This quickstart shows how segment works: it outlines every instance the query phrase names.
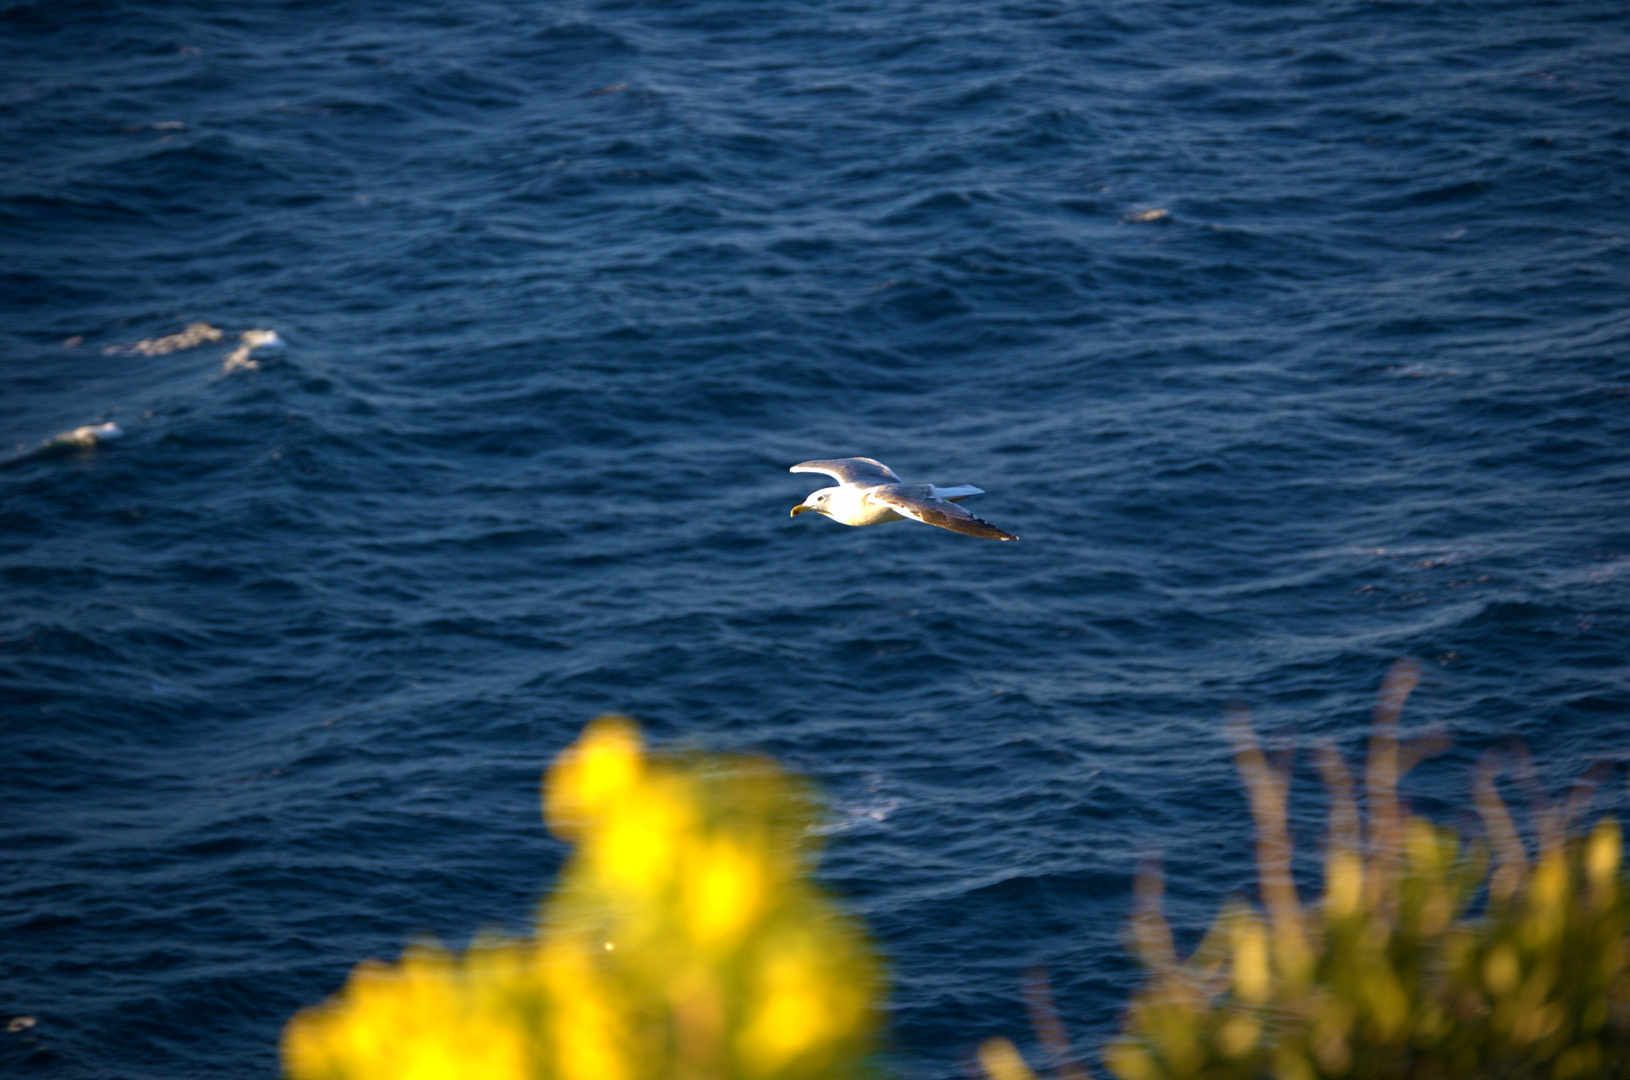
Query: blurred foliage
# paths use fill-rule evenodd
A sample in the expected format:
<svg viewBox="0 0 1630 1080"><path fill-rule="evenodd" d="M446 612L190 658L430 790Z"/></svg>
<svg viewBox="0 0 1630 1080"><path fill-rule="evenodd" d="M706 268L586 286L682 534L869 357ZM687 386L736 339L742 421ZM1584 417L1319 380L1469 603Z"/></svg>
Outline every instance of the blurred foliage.
<svg viewBox="0 0 1630 1080"><path fill-rule="evenodd" d="M863 1074L874 1031L879 969L863 936L807 879L813 850L812 805L804 790L766 761L749 758L652 758L632 722L603 717L554 763L545 781L545 816L553 832L577 846L555 892L542 908L536 939L482 938L460 957L434 945L414 946L396 966L364 962L335 999L293 1017L282 1039L285 1074L293 1080L843 1080Z"/></svg>
<svg viewBox="0 0 1630 1080"><path fill-rule="evenodd" d="M1362 822L1350 777L1335 750L1325 747L1319 763L1332 797L1323 897L1303 906L1292 883L1286 811L1287 774L1270 766L1243 718L1233 724L1236 758L1255 812L1261 905L1228 905L1190 958L1180 961L1159 905L1159 878L1143 874L1132 938L1150 974L1105 1053L1106 1065L1120 1080L1473 1080L1510 1080L1630 1077L1630 906L1621 869L1621 833L1616 821L1603 819L1583 837L1567 835L1574 811L1540 811L1537 851L1531 858L1494 786L1495 769L1486 765L1476 778L1477 803L1488 839L1473 844L1406 811L1397 797L1397 781L1430 747L1400 747L1395 734L1398 713L1419 675L1407 661L1395 667L1381 694L1365 780L1365 814ZM980 1049L981 1065L992 1080L1035 1080L1011 1042L993 1038Z"/></svg>

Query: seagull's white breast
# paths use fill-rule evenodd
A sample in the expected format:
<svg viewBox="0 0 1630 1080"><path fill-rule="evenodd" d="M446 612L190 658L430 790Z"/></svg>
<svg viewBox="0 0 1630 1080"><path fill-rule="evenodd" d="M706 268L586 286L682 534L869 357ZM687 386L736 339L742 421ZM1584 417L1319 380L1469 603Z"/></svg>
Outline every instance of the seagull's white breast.
<svg viewBox="0 0 1630 1080"><path fill-rule="evenodd" d="M868 500L865 493L870 489L849 485L841 485L828 500L828 516L847 525L858 526L874 524L901 519L900 515L893 510Z"/></svg>

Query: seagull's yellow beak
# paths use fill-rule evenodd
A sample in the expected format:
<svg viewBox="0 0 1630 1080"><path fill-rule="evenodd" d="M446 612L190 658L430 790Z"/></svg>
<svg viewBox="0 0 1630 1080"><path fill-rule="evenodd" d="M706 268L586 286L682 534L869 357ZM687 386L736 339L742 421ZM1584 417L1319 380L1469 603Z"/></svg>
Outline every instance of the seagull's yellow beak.
<svg viewBox="0 0 1630 1080"><path fill-rule="evenodd" d="M794 517L803 512L815 509L807 504L802 504L802 503L792 508L790 516Z"/></svg>

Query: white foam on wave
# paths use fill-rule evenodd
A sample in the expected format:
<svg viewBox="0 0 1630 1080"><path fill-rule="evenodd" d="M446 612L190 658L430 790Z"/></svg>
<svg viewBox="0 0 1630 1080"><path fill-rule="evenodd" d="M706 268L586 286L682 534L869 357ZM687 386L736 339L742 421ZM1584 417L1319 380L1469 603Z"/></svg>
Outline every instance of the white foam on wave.
<svg viewBox="0 0 1630 1080"><path fill-rule="evenodd" d="M57 446L77 446L88 447L120 438L126 433L117 423L107 422L101 424L82 426L57 435L42 445L42 449Z"/></svg>
<svg viewBox="0 0 1630 1080"><path fill-rule="evenodd" d="M221 340L224 335L222 330L206 322L200 321L190 324L179 333L142 340L128 346L110 346L102 350L104 355L115 355L132 353L147 356L158 356L193 348L200 345Z"/></svg>
<svg viewBox="0 0 1630 1080"><path fill-rule="evenodd" d="M145 339L130 345L113 345L102 349L103 355L126 355L161 356L220 341L226 336L225 331L203 320L190 324L178 333ZM281 348L285 343L274 330L256 328L243 331L239 336L239 344L226 356L221 371L226 372L241 370L255 370L259 366L253 355L257 350ZM77 345L82 338L74 337L63 343L70 347Z"/></svg>
<svg viewBox="0 0 1630 1080"><path fill-rule="evenodd" d="M827 818L809 830L816 835L833 835L876 826L885 822L894 811L903 804L901 799L880 797L860 800L835 800L829 804Z"/></svg>
<svg viewBox="0 0 1630 1080"><path fill-rule="evenodd" d="M285 344L275 331L263 329L252 329L243 332L240 336L240 343L226 358L221 369L223 374L239 370L257 370L259 366L258 361L253 358L253 352L262 349L280 348Z"/></svg>

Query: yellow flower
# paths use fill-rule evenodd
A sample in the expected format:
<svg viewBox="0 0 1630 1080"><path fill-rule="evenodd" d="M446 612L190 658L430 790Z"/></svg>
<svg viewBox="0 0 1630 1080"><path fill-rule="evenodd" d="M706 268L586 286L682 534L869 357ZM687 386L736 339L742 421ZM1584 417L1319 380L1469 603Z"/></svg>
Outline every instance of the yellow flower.
<svg viewBox="0 0 1630 1080"><path fill-rule="evenodd" d="M607 889L646 899L672 884L679 868L679 859L693 825L686 792L665 790L675 785L648 782L619 793L617 804L597 811L593 830L581 840L586 859L581 869Z"/></svg>
<svg viewBox="0 0 1630 1080"><path fill-rule="evenodd" d="M602 977L585 942L559 937L545 941L540 950L543 999L547 1004L547 1036L552 1049L553 1074L563 1080L630 1080L635 1075L629 1052L634 1046L630 1012L611 980Z"/></svg>
<svg viewBox="0 0 1630 1080"><path fill-rule="evenodd" d="M390 1077L399 1080L524 1080L532 1076L524 1034L516 1024L477 1007L453 959L437 948L421 947L410 951L396 969L373 963L361 964L336 1002L298 1014L285 1032L283 1051L286 1073L297 1080L337 1077Z"/></svg>
<svg viewBox="0 0 1630 1080"><path fill-rule="evenodd" d="M636 726L625 718L607 715L591 723L575 745L564 752L550 768L545 787L544 817L552 830L564 839L574 840L592 817L613 806L640 782L642 741Z"/></svg>
<svg viewBox="0 0 1630 1080"><path fill-rule="evenodd" d="M1012 1042L1005 1038L992 1038L986 1040L978 1049L977 1055L980 1065L993 1080L1036 1080L1035 1075L1028 1067Z"/></svg>
<svg viewBox="0 0 1630 1080"><path fill-rule="evenodd" d="M760 914L767 882L766 851L751 848L735 837L723 836L698 845L696 865L690 868L684 900L687 929L695 941L704 946L734 943Z"/></svg>
<svg viewBox="0 0 1630 1080"><path fill-rule="evenodd" d="M808 818L800 789L771 766L755 759L647 758L632 723L612 717L594 722L548 771L545 814L552 829L578 846L540 917L536 942L482 940L462 958L433 947L414 947L398 965L363 964L333 1001L294 1017L284 1035L285 1072L293 1080L845 1080L856 1074L874 1024L875 966L865 942L801 874Z"/></svg>
<svg viewBox="0 0 1630 1080"><path fill-rule="evenodd" d="M1616 821L1605 819L1595 827L1586 845L1585 863L1587 879L1600 896L1611 896L1616 885L1621 855L1622 842L1621 833Z"/></svg>
<svg viewBox="0 0 1630 1080"><path fill-rule="evenodd" d="M853 1033L861 1018L847 988L832 978L813 942L794 931L785 932L760 963L755 996L757 1003L737 1042L744 1062L754 1076L771 1076L787 1066L793 1059L835 1038Z"/></svg>
<svg viewBox="0 0 1630 1080"><path fill-rule="evenodd" d="M1357 912L1362 894L1364 874L1362 858L1355 852L1343 849L1335 849L1327 860L1324 912L1330 919L1343 919Z"/></svg>
<svg viewBox="0 0 1630 1080"><path fill-rule="evenodd" d="M1258 1004L1266 1001L1271 992L1271 973L1269 963L1269 942L1266 928L1255 917L1247 916L1241 919L1236 929L1233 958L1233 979L1235 991L1239 998L1247 1003Z"/></svg>

